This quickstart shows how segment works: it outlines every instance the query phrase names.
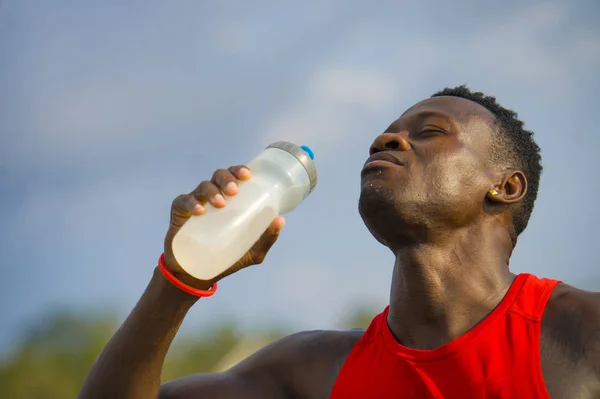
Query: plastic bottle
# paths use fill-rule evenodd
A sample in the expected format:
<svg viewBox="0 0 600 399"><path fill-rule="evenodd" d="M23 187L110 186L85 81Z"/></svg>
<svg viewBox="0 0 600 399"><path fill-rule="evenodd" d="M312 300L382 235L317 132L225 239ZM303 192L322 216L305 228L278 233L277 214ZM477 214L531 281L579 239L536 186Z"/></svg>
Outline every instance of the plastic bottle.
<svg viewBox="0 0 600 399"><path fill-rule="evenodd" d="M181 228L175 236L172 243L173 253L180 266L190 275L200 280L211 280L229 268L243 256L261 236L276 216L289 212L298 206L313 190L317 181L317 172L313 161L314 155L310 148L281 141L270 145L248 164L253 176L247 181L239 181L239 193L232 197L225 197L228 206L218 209L209 204L205 205L205 214L198 216L192 216Z"/></svg>

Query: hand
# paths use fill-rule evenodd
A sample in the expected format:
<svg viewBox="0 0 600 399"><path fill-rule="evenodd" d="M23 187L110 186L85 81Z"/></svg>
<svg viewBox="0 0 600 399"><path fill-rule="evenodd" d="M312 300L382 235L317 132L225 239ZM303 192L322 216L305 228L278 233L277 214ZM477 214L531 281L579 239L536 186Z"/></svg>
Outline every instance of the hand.
<svg viewBox="0 0 600 399"><path fill-rule="evenodd" d="M177 232L192 215L202 215L205 211L204 205L208 202L216 208L222 208L226 206L226 201L223 195L232 196L236 195L239 191L238 181L244 181L251 178L251 171L245 166L233 166L226 169L219 169L214 172L211 180L201 182L195 190L188 194L178 196L172 203L170 224L164 243L165 264L168 270L183 282L195 288L204 289L208 288L215 282L246 267L261 263L276 240L285 222L283 217L277 216L253 247L234 264L220 275L209 281L198 280L186 273L176 261L172 251L172 240Z"/></svg>

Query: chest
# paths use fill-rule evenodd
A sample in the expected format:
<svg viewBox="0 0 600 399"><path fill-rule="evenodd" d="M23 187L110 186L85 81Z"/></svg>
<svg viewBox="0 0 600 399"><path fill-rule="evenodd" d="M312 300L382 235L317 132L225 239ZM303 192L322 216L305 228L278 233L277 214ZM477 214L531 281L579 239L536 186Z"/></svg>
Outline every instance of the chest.
<svg viewBox="0 0 600 399"><path fill-rule="evenodd" d="M463 399L467 397L475 399L513 399L517 397L526 397L530 399L594 399L600 391L600 384L591 374L568 359L564 351L555 345L552 339L541 334L539 348L532 348L529 353L521 352L522 356L509 356L494 349L490 350L491 357L463 358L455 362L444 362L425 364L406 362L398 362L383 346L370 353L349 349L343 356L335 361L336 366L325 375L321 375L322 384L309 394L302 396L308 398L323 398L338 399L362 397L420 399ZM500 357L505 361L497 361Z"/></svg>
<svg viewBox="0 0 600 399"><path fill-rule="evenodd" d="M341 399L359 397L421 399L463 399L467 397L474 399L512 399L516 398L547 399L541 376L532 371L533 359L524 357L522 362L509 364L510 360L505 357L500 362L500 352L496 358L488 357L471 357L454 355L450 358L427 361L413 361L392 356L384 348L375 346L361 351L354 351L349 357L337 377L330 396L331 399Z"/></svg>

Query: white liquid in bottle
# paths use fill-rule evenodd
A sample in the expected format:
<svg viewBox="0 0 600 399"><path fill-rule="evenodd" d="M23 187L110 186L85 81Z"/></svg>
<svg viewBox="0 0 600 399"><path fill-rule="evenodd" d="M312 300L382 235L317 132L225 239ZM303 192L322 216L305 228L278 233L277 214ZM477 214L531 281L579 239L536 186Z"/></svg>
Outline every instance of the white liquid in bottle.
<svg viewBox="0 0 600 399"><path fill-rule="evenodd" d="M175 236L172 243L173 253L180 266L190 275L200 280L210 280L225 271L241 258L257 241L277 215L286 213L297 207L314 189L317 179L316 169L313 161L314 155L308 147L301 147L285 142L277 142L268 147L252 161L248 165L252 173L251 179L244 182L238 182L240 186L238 194L232 197L226 197L227 207L218 209L209 204L205 205L206 212L199 216L192 216L181 228Z"/></svg>

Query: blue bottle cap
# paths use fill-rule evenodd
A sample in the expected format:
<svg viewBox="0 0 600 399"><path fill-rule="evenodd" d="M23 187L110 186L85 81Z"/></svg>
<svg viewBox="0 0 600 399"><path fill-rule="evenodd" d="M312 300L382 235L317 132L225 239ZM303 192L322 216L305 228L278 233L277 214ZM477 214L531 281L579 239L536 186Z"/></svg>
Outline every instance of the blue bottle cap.
<svg viewBox="0 0 600 399"><path fill-rule="evenodd" d="M313 159L314 161L314 153L311 148L305 145L301 146L300 148L303 150L308 154L312 161Z"/></svg>

